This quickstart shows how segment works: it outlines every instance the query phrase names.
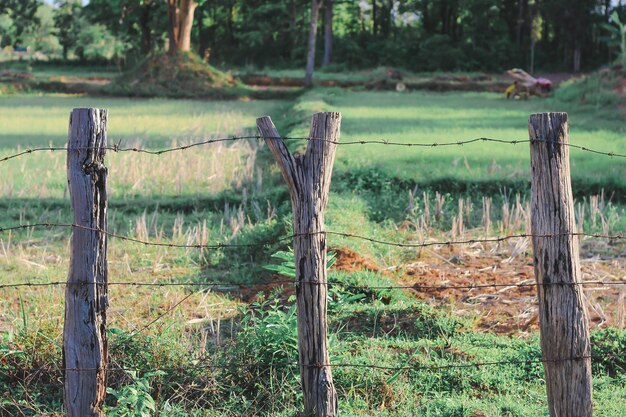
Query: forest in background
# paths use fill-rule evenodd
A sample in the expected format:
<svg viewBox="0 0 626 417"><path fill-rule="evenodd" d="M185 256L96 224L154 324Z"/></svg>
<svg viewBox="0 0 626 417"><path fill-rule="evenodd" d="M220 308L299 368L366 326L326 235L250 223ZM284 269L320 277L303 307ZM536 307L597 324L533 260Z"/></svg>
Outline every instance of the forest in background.
<svg viewBox="0 0 626 417"><path fill-rule="evenodd" d="M497 71L515 66L533 69L576 72L610 63L619 53L619 40L608 27L615 18L626 21L626 4L621 0L338 0L91 0L85 6L81 0L56 0L50 4L37 0L0 0L0 45L6 54L15 49L26 49L37 58L132 66L148 55L165 51L176 39L177 31L185 29L185 22L175 20L187 13L190 48L210 63L219 66L290 68L303 67L306 61L313 13L320 17L313 21L317 37L316 62L335 71L382 66L393 66L418 71Z"/></svg>

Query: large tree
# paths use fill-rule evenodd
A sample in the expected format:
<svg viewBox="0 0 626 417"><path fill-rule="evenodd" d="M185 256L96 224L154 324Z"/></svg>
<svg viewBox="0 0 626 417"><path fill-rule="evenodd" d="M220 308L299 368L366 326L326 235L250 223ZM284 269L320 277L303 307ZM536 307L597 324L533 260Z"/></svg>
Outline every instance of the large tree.
<svg viewBox="0 0 626 417"><path fill-rule="evenodd" d="M15 29L13 34L14 38L9 40L13 44L22 42L22 37L25 32L37 29L40 23L40 19L37 15L38 8L42 3L38 0L0 0L0 15L6 15L12 22Z"/></svg>
<svg viewBox="0 0 626 417"><path fill-rule="evenodd" d="M114 35L129 45L129 50L144 55L148 54L160 46L159 42L167 31L167 5L164 0L90 0L89 4L84 8L83 13L89 21L105 25Z"/></svg>
<svg viewBox="0 0 626 417"><path fill-rule="evenodd" d="M173 55L180 51L189 51L191 48L191 34L195 9L199 5L193 0L167 0L168 9L169 27L168 36L169 34L169 54Z"/></svg>
<svg viewBox="0 0 626 417"><path fill-rule="evenodd" d="M64 60L67 60L69 50L76 45L78 38L81 14L82 10L82 4L81 0L57 0L55 3L57 7L54 12L54 22L57 29L57 36L63 49L63 56Z"/></svg>

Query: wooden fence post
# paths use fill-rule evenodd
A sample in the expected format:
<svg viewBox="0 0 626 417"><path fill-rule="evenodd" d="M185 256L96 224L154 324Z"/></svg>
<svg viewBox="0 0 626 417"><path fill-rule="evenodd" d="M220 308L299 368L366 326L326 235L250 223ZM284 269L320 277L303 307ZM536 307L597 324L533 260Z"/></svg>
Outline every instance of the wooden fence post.
<svg viewBox="0 0 626 417"><path fill-rule="evenodd" d="M341 114L332 112L314 114L312 119L308 144L304 155L294 156L290 153L269 117L257 118L257 125L262 136L278 163L290 191L294 224L294 249L296 268L296 284L298 324L299 356L305 415L323 417L337 415L337 395L333 382L329 359L327 332L327 300L326 239L324 221L324 210L327 203L337 142L339 138Z"/></svg>
<svg viewBox="0 0 626 417"><path fill-rule="evenodd" d="M576 232L569 162L569 130L566 113L543 113L530 115L529 122L530 151L532 175L532 232L533 236L534 262L538 291L541 343L546 380L549 409L551 417L591 417L592 413L591 353L588 318L581 283L578 237L571 235ZM557 235L550 237L541 237L541 235Z"/></svg>
<svg viewBox="0 0 626 417"><path fill-rule="evenodd" d="M74 218L74 226L71 241L71 256L65 296L65 318L63 336L63 360L65 372L64 393L65 408L69 417L101 416L106 393L107 340L106 331L107 285L107 235L97 230L106 230L107 224L106 168L103 163L105 154L107 110L91 109L73 109L70 118L67 163L68 182Z"/></svg>

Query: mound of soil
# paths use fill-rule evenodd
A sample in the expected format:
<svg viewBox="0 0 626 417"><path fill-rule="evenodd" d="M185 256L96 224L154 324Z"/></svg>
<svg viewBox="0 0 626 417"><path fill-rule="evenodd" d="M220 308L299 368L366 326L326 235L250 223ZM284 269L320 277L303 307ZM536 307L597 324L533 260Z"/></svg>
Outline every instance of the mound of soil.
<svg viewBox="0 0 626 417"><path fill-rule="evenodd" d="M356 252L348 248L342 247L333 247L329 249L336 253L336 261L333 266L333 269L338 271L351 272L367 270L374 272L381 272L381 268L377 266L374 262L364 258Z"/></svg>
<svg viewBox="0 0 626 417"><path fill-rule="evenodd" d="M150 97L195 97L212 96L227 97L240 95L245 88L243 84L234 79L231 74L220 71L206 63L199 57L192 53L182 53L172 56L167 54L151 55L135 68L113 81L107 89L111 94L120 95Z"/></svg>

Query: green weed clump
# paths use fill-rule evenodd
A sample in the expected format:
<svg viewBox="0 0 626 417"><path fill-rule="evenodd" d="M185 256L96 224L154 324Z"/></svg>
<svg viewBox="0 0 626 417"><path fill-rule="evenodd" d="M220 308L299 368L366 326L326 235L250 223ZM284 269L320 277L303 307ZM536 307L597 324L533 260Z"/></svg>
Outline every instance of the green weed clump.
<svg viewBox="0 0 626 417"><path fill-rule="evenodd" d="M556 90L554 95L556 100L563 102L572 102L601 109L613 111L617 111L619 106L626 104L626 97L622 85L626 77L623 69L619 68L597 71L578 79L574 78L565 82Z"/></svg>

